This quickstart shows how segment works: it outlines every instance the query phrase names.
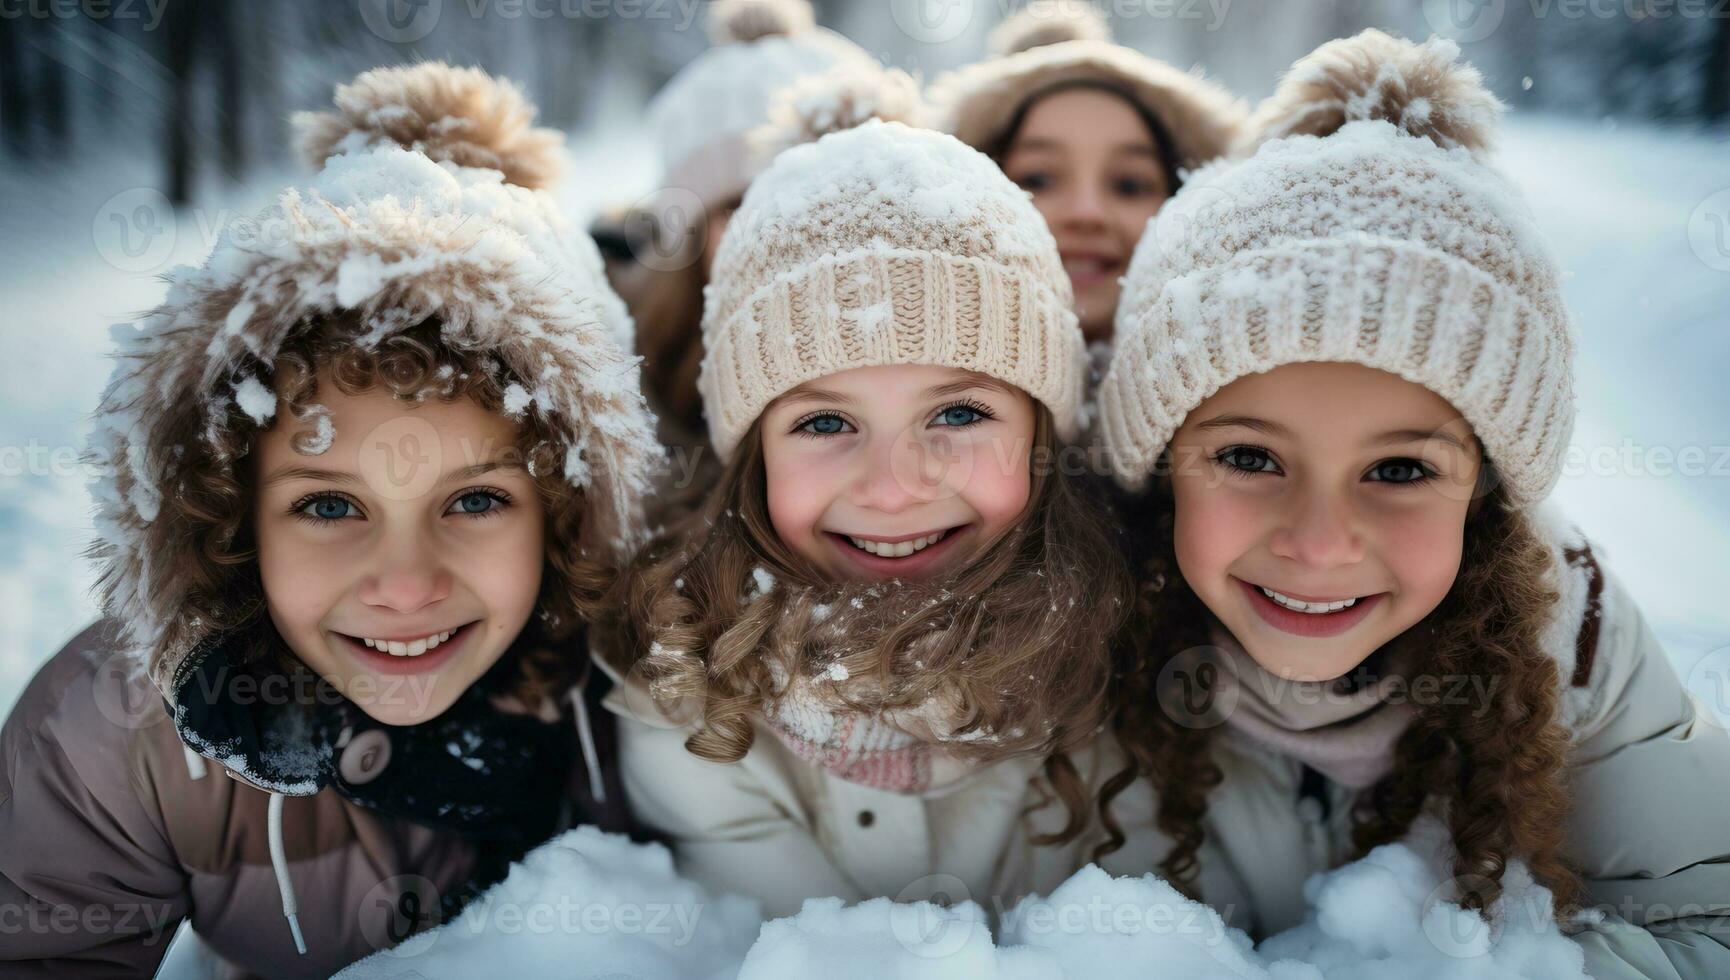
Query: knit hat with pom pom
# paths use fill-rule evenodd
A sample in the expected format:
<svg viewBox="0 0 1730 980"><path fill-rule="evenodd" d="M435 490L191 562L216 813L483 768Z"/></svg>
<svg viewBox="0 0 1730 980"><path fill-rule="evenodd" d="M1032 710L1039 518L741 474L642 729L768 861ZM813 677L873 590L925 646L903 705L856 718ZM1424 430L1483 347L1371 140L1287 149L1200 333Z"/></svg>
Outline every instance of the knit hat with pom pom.
<svg viewBox="0 0 1730 980"><path fill-rule="evenodd" d="M1098 397L1102 437L1119 480L1131 489L1143 484L1187 414L1229 382L1289 363L1319 361L1358 363L1395 374L1445 397L1472 426L1515 504L1536 503L1554 487L1573 424L1572 335L1559 293L1557 268L1517 191L1481 157L1493 141L1501 107L1451 41L1416 44L1372 30L1324 45L1296 63L1256 114L1240 159L1216 163L1196 175L1149 226L1132 259L1116 321L1117 348Z"/></svg>
<svg viewBox="0 0 1730 980"><path fill-rule="evenodd" d="M1044 94L1078 85L1095 85L1118 91L1162 124L1172 142L1177 165L1187 171L1227 153L1247 112L1242 102L1214 83L1111 41L1111 32L1102 14L1083 0L1034 0L991 32L991 58L940 76L926 94L933 107L932 125L987 153L999 153L1025 108Z"/></svg>
<svg viewBox="0 0 1730 980"><path fill-rule="evenodd" d="M101 541L90 551L99 569L104 611L124 625L126 648L171 699L178 671L217 627L188 611L204 539L188 532L169 502L181 494L193 464L233 470L246 464L223 447L271 425L279 409L270 373L283 347L312 327L351 328L354 347L367 348L435 319L441 343L494 358L507 416L536 415L556 434L560 477L583 493L585 511L577 547L596 557L623 559L644 534L643 501L662 461L640 389L636 360L617 338L623 307L607 286L594 245L566 221L551 195L507 182L506 174L544 175L552 141L525 129L530 111L516 91L477 72L426 65L368 72L338 91L339 114L302 116L303 145L325 165L305 187L287 189L256 219L227 227L202 266L175 269L165 302L136 325L116 327L117 361L95 416L89 459L106 477L93 486ZM327 417L297 418L319 437L296 444L311 455L330 445Z"/></svg>
<svg viewBox="0 0 1730 980"><path fill-rule="evenodd" d="M718 0L706 6L712 46L680 70L654 98L649 108L650 123L660 148L663 197L669 192L689 192L710 208L740 195L765 162L751 148L750 133L765 123L774 95L799 79L841 65L875 67L878 63L867 52L838 34L816 26L810 0Z"/></svg>
<svg viewBox="0 0 1730 980"><path fill-rule="evenodd" d="M975 371L1020 387L1050 409L1061 437L1075 436L1085 372L1082 336L1071 308L1070 286L1052 238L1030 200L990 159L948 135L874 117L856 124L866 105L900 105L899 82L890 76L873 98L843 75L828 77L840 88L825 95L820 84L786 93L777 112L783 141L821 137L786 150L753 182L717 249L703 317L705 356L699 381L713 447L725 460L770 401L805 382L854 368L899 364L939 365Z"/></svg>

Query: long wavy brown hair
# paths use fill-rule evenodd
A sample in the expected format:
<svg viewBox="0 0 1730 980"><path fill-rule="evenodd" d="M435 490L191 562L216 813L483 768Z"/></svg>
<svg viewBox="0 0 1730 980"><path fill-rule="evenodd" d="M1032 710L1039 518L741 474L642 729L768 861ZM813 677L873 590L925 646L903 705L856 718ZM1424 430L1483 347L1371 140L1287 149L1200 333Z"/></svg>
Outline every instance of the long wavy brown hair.
<svg viewBox="0 0 1730 980"><path fill-rule="evenodd" d="M1465 710L1448 698L1414 699L1417 717L1397 743L1392 772L1359 795L1353 813L1356 856L1401 838L1425 807L1440 807L1455 849L1454 881L1465 907L1487 909L1502 893L1501 878L1511 858L1520 857L1553 893L1558 911L1575 905L1579 882L1560 856L1569 797L1561 775L1570 735L1559 720L1560 675L1539 641L1560 596L1547 585L1555 561L1525 514L1513 507L1486 465L1488 495L1477 499L1466 524L1461 569L1441 605L1411 630L1424 632L1424 674L1501 679L1485 703L1474 703ZM1209 796L1224 776L1211 754L1212 728L1184 724L1161 708L1158 685L1162 669L1183 652L1209 643L1210 613L1183 578L1175 557L1174 505L1169 478L1159 478L1136 506L1143 554L1130 641L1124 644L1114 731L1132 764L1103 785L1098 805L1108 836L1099 854L1120 848L1125 836L1109 812L1112 800L1145 775L1157 797L1157 826L1175 842L1158 869L1178 887L1194 896Z"/></svg>
<svg viewBox="0 0 1730 980"><path fill-rule="evenodd" d="M676 711L693 707L687 750L712 762L742 759L754 741L753 719L773 709L788 677L819 675L839 661L850 680L842 699L854 710L884 714L943 704L955 722L944 748L981 761L1021 754L1043 755L1049 791L1067 807L1067 825L1040 843L1073 840L1090 822L1093 801L1068 752L1100 734L1107 718L1112 642L1129 615L1134 590L1122 528L1106 518L1102 495L1059 467L1033 466L1029 504L1012 526L975 558L937 580L905 583L830 583L780 541L769 519L760 433L752 427L702 507L648 546L621 584L623 617L606 654L619 670L644 679L659 702ZM1034 436L1035 460L1051 458L1055 442L1050 414L1041 406Z"/></svg>
<svg viewBox="0 0 1730 980"><path fill-rule="evenodd" d="M243 657L270 661L286 670L299 663L268 621L251 520L255 474L248 454L262 427L236 405L230 405L225 424L200 432L178 433L174 443L187 448L177 493L163 500L163 516L199 543L193 568L176 570L191 582L186 620L237 632L247 639ZM534 379L518 379L493 355L444 344L436 319L392 335L370 348L356 343L365 330L350 314L341 314L304 326L286 340L273 364L260 366L280 387L279 409L309 422L305 433L296 436L298 449L314 434L312 423L321 376L347 395L383 388L404 404L470 398L487 411L502 411L504 389L514 381L529 386ZM587 508L585 494L565 481L556 436L531 412L520 423L515 449L530 465L545 514L545 560L537 610L507 655L507 690L531 712L558 698L587 671L588 660L578 639L586 624L597 621L618 570L578 544Z"/></svg>

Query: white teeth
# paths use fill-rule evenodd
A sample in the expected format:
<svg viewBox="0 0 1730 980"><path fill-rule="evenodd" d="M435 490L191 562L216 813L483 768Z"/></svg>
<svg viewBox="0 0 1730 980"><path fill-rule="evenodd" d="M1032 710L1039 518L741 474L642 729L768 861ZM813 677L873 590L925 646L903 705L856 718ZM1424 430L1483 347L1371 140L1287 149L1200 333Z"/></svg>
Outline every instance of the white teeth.
<svg viewBox="0 0 1730 980"><path fill-rule="evenodd" d="M1358 599L1354 598L1329 602L1308 602L1292 598L1267 588L1258 586L1261 592L1274 602L1288 609L1309 614L1324 614L1338 611L1355 605Z"/></svg>
<svg viewBox="0 0 1730 980"><path fill-rule="evenodd" d="M418 656L435 648L450 638L455 631L447 631L406 642L367 638L362 638L362 642L368 647L400 657L407 656Z"/></svg>
<svg viewBox="0 0 1730 980"><path fill-rule="evenodd" d="M948 531L941 531L923 537L894 543L877 541L851 536L847 539L856 547L869 553L882 557L905 557L923 549L943 538Z"/></svg>

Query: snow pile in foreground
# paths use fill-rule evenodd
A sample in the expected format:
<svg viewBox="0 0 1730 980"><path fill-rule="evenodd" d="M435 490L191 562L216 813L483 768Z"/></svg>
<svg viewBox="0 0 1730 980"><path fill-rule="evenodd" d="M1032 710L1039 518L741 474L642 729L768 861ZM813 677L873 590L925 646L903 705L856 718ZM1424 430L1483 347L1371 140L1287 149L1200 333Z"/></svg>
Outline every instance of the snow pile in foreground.
<svg viewBox="0 0 1730 980"><path fill-rule="evenodd" d="M1362 860L1313 878L1304 891L1311 910L1305 923L1254 947L1242 931L1229 928L1212 909L1186 899L1157 876L1115 878L1089 865L1045 898L1029 897L1004 916L996 942L980 905L897 904L883 898L848 907L839 899L811 899L797 916L760 923L754 902L731 896L714 899L674 874L667 850L585 828L572 831L532 853L508 878L456 920L345 970L339 977L431 980L492 976L520 980L544 977L738 978L745 980L822 977L826 980L891 977L996 980L1059 980L1063 978L1261 978L1265 980L1348 980L1399 975L1404 980L1455 978L1584 978L1582 953L1553 922L1550 896L1517 861L1508 871L1495 925L1447 900L1439 860L1445 837L1438 825L1423 824L1406 843L1378 848Z"/></svg>

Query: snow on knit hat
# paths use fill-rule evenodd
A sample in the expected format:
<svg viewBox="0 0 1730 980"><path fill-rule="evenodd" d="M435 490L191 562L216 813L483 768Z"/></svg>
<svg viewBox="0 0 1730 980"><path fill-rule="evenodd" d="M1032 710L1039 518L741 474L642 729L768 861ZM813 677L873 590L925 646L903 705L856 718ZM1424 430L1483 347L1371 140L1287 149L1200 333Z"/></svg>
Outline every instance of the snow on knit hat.
<svg viewBox="0 0 1730 980"><path fill-rule="evenodd" d="M93 486L100 539L93 548L105 612L124 624L126 648L169 696L175 671L216 627L188 613L200 541L163 504L180 492L189 456L202 452L228 468L240 463L221 449L236 409L264 429L279 410L269 371L286 342L333 313L355 323L354 343L365 348L436 317L450 346L493 355L504 369L504 411L516 417L533 412L561 437L562 476L587 497L582 547L622 557L643 534L642 505L660 461L653 423L639 390L637 359L618 343L609 316L617 305L586 236L571 228L550 194L507 183L504 173L546 173L555 140L521 138L520 107L502 83L439 65L368 72L337 95L348 126L326 115L302 117L303 143L319 157L335 152L307 187L286 189L256 220L227 227L202 266L175 269L165 302L138 324L116 327L117 361L96 413L88 458L105 477ZM327 417L303 419L318 437L303 446L314 454L332 435ZM459 164L457 160L496 161L507 170Z"/></svg>
<svg viewBox="0 0 1730 980"><path fill-rule="evenodd" d="M1148 227L1129 267L1116 322L1117 349L1099 395L1100 426L1118 480L1131 489L1142 485L1187 414L1232 380L1298 361L1354 362L1387 371L1441 394L1469 421L1515 503L1528 504L1546 496L1556 483L1573 422L1572 335L1558 289L1558 270L1517 190L1484 160L1502 108L1451 42L1435 39L1419 45L1372 30L1324 45L1296 63L1255 115L1242 158L1215 163L1194 176Z"/></svg>
<svg viewBox="0 0 1730 980"><path fill-rule="evenodd" d="M1048 92L1081 83L1100 84L1119 90L1162 123L1173 143L1178 167L1188 171L1229 151L1247 112L1242 102L1217 84L1111 41L1110 29L1099 11L1080 0L1036 0L994 29L990 41L993 56L938 77L926 94L933 107L932 125L985 152L998 152L1012 125L1030 102Z"/></svg>
<svg viewBox="0 0 1730 980"><path fill-rule="evenodd" d="M749 133L765 123L774 94L802 77L823 72L838 64L877 65L865 50L838 34L816 26L809 0L717 0L709 5L708 20L714 45L685 66L661 89L649 106L650 124L660 148L663 192L675 189L694 193L705 206L713 207L741 194L762 166L749 143Z"/></svg>
<svg viewBox="0 0 1730 980"><path fill-rule="evenodd" d="M442 60L368 70L335 90L335 111L295 113L292 118L297 149L315 171L335 156L383 146L412 150L436 162L477 172L476 178L531 189L548 189L565 172L564 134L532 125L538 110L509 79L496 78L477 68L453 67ZM587 231L557 220L548 224L537 248L550 257L557 255L591 281L605 282L604 262ZM635 348L634 325L624 302L609 287L593 293L610 336L625 351Z"/></svg>
<svg viewBox="0 0 1730 980"><path fill-rule="evenodd" d="M1026 193L1011 183L991 160L948 135L875 118L782 152L752 185L721 240L706 293L702 328L706 351L699 380L713 447L725 460L768 403L800 384L852 368L899 364L939 365L975 371L1020 387L1049 408L1062 438L1077 432L1085 369L1082 336L1072 311L1070 287L1052 238ZM820 98L807 102L843 125L853 121Z"/></svg>

